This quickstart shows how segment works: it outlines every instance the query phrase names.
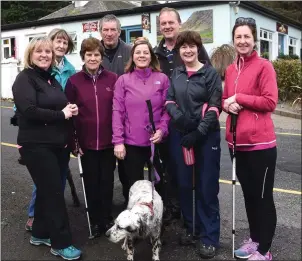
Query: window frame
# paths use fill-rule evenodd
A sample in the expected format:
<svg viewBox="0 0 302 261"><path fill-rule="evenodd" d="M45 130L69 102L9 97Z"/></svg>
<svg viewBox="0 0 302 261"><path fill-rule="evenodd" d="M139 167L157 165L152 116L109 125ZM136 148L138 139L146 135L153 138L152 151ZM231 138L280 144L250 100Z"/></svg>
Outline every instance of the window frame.
<svg viewBox="0 0 302 261"><path fill-rule="evenodd" d="M140 31L141 31L143 37L143 30L141 25L136 25L132 26L125 26L120 29L125 31L125 42L128 44L132 44L130 34L131 32Z"/></svg>
<svg viewBox="0 0 302 261"><path fill-rule="evenodd" d="M74 44L74 49L72 53L72 54L74 53L78 53L78 35L76 31L70 31L72 32L67 32L68 34L71 38ZM74 35L76 39L75 41L72 36L73 35Z"/></svg>

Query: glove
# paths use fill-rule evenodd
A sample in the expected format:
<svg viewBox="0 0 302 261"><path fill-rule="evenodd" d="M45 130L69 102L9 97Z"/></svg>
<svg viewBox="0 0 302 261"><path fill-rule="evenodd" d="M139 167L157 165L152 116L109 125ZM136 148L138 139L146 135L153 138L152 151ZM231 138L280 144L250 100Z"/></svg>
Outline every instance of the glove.
<svg viewBox="0 0 302 261"><path fill-rule="evenodd" d="M203 136L201 132L197 130L196 130L192 132L191 132L183 137L181 140L181 145L186 148L189 149L194 146L197 142L202 140Z"/></svg>
<svg viewBox="0 0 302 261"><path fill-rule="evenodd" d="M190 119L185 116L186 115L181 115L174 123L176 127L176 128L181 130L190 132L196 130L199 124L199 121L195 119Z"/></svg>

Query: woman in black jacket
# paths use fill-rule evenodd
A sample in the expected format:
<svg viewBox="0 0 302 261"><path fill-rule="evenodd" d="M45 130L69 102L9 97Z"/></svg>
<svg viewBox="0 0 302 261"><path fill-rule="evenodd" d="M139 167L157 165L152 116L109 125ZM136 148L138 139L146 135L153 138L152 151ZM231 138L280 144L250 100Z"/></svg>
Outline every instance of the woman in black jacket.
<svg viewBox="0 0 302 261"><path fill-rule="evenodd" d="M25 69L19 73L12 87L15 104L19 113L19 129L17 141L20 146L20 153L31 176L37 188L35 211L35 216L30 243L34 245L46 245L51 246L51 253L62 257L65 259L78 259L81 255L81 251L72 246L72 242L67 212L62 187L62 180L61 175L66 164L64 148L67 144L69 119L74 115L78 115L78 110L77 106L73 104L69 105L61 86L51 74L51 68L54 64L55 60L51 41L46 37L34 38L29 44L25 52L24 67Z"/></svg>
<svg viewBox="0 0 302 261"><path fill-rule="evenodd" d="M202 62L198 61L198 52L202 45L200 35L194 31L184 31L177 37L176 47L179 51L180 56L185 65L175 68L172 74L171 83L167 97L166 108L171 117L170 137L174 142L170 144L170 153L172 160L176 166L176 174L178 179L179 189L180 204L186 227L186 232L181 237L179 242L183 245L187 245L195 243L195 239L193 235L192 175L195 175L196 198L195 225L199 253L202 258L211 258L215 256L216 249L219 245L220 221L218 196L219 188L220 156L221 151L220 146L220 128L218 119L221 109L222 84L219 76L215 69L206 62ZM193 149L195 158L195 162L194 167L186 165L182 148Z"/></svg>

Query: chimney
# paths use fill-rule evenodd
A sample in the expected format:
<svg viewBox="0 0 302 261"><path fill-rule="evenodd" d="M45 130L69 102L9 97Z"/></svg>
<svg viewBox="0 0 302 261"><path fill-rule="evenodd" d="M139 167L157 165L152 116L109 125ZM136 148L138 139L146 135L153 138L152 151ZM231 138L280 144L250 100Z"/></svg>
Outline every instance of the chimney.
<svg viewBox="0 0 302 261"><path fill-rule="evenodd" d="M82 7L86 5L89 1L73 1L75 6L75 8L80 7Z"/></svg>

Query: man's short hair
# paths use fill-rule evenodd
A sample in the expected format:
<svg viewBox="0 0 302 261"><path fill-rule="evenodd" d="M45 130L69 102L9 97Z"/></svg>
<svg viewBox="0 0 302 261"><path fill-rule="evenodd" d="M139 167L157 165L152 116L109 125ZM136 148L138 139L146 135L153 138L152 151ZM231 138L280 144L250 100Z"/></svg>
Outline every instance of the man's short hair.
<svg viewBox="0 0 302 261"><path fill-rule="evenodd" d="M176 15L178 22L181 23L181 20L179 12L174 8L173 8L166 7L162 8L159 14L159 20L161 15L163 14L161 13L168 12L174 12Z"/></svg>
<svg viewBox="0 0 302 261"><path fill-rule="evenodd" d="M99 22L99 29L100 33L102 31L103 23L106 22L116 22L118 31L120 32L121 30L121 25L120 21L116 16L112 14L107 14L109 15L105 15Z"/></svg>

